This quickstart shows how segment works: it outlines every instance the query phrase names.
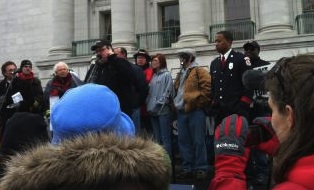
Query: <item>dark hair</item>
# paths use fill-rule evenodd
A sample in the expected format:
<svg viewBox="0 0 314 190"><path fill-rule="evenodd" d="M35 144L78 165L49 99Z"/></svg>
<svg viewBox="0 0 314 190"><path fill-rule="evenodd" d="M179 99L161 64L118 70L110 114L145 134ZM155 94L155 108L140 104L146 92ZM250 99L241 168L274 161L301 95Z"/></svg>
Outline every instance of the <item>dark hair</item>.
<svg viewBox="0 0 314 190"><path fill-rule="evenodd" d="M233 34L229 31L220 31L216 33L219 34L223 35L226 40L232 42L233 42Z"/></svg>
<svg viewBox="0 0 314 190"><path fill-rule="evenodd" d="M15 63L11 61L9 61L5 62L3 65L2 63L1 70L3 75L6 71L6 67L10 65L15 65L13 66L17 67Z"/></svg>
<svg viewBox="0 0 314 190"><path fill-rule="evenodd" d="M266 88L270 93L270 97L278 108L279 113L285 113L285 106L290 105L293 110L293 114L294 122L288 138L281 143L275 156L273 174L275 182L280 183L286 180L287 173L295 163L300 158L314 153L314 127L314 120L312 119L314 110L314 93L313 89L314 83L314 55L298 55L291 57L280 59L272 69L268 73L266 79Z"/></svg>
<svg viewBox="0 0 314 190"><path fill-rule="evenodd" d="M160 64L160 69L167 68L167 64L165 55L161 54L157 54L153 56L152 57L152 61L155 57L156 58L159 60Z"/></svg>
<svg viewBox="0 0 314 190"><path fill-rule="evenodd" d="M126 57L127 57L127 52L126 48L123 47L119 47L122 54Z"/></svg>

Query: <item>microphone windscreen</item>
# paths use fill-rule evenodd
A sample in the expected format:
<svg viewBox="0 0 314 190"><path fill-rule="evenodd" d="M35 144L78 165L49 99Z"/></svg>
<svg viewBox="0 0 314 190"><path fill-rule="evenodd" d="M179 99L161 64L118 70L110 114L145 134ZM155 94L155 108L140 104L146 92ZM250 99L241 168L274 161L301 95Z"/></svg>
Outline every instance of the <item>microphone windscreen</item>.
<svg viewBox="0 0 314 190"><path fill-rule="evenodd" d="M19 68L12 72L13 76L14 75L17 73L21 73L23 71Z"/></svg>
<svg viewBox="0 0 314 190"><path fill-rule="evenodd" d="M245 71L242 77L242 80L244 87L250 90L264 90L265 77L267 72L258 70L249 70Z"/></svg>

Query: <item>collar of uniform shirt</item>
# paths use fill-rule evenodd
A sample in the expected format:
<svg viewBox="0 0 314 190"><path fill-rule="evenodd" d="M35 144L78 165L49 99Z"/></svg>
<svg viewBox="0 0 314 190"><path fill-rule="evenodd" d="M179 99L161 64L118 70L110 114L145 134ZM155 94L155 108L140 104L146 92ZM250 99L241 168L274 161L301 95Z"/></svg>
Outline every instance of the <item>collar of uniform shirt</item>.
<svg viewBox="0 0 314 190"><path fill-rule="evenodd" d="M232 49L230 48L223 56L222 53L220 57L222 60L222 56L226 57L225 58L225 60L227 60L230 53Z"/></svg>

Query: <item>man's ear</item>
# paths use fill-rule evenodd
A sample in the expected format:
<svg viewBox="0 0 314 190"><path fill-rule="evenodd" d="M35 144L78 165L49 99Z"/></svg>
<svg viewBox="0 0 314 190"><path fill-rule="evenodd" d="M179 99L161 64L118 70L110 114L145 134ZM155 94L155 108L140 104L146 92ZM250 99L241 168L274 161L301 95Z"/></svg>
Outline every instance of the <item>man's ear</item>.
<svg viewBox="0 0 314 190"><path fill-rule="evenodd" d="M294 116L294 112L293 108L289 105L286 105L285 108L286 117L286 121L288 125L289 129L292 129L295 124Z"/></svg>

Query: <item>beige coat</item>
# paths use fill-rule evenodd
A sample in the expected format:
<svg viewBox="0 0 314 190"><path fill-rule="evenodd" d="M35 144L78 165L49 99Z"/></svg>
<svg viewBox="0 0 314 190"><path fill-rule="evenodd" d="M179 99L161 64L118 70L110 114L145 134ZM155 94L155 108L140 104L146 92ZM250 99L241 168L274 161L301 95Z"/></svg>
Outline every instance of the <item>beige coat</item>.
<svg viewBox="0 0 314 190"><path fill-rule="evenodd" d="M211 94L210 96L211 88L211 78L208 71L202 67L196 66L194 67L189 68L184 84L184 92L183 96L184 102L184 109L186 113L197 109L203 109L208 106L211 100ZM177 75L175 82L175 90L177 91L179 87L180 83L180 74Z"/></svg>

